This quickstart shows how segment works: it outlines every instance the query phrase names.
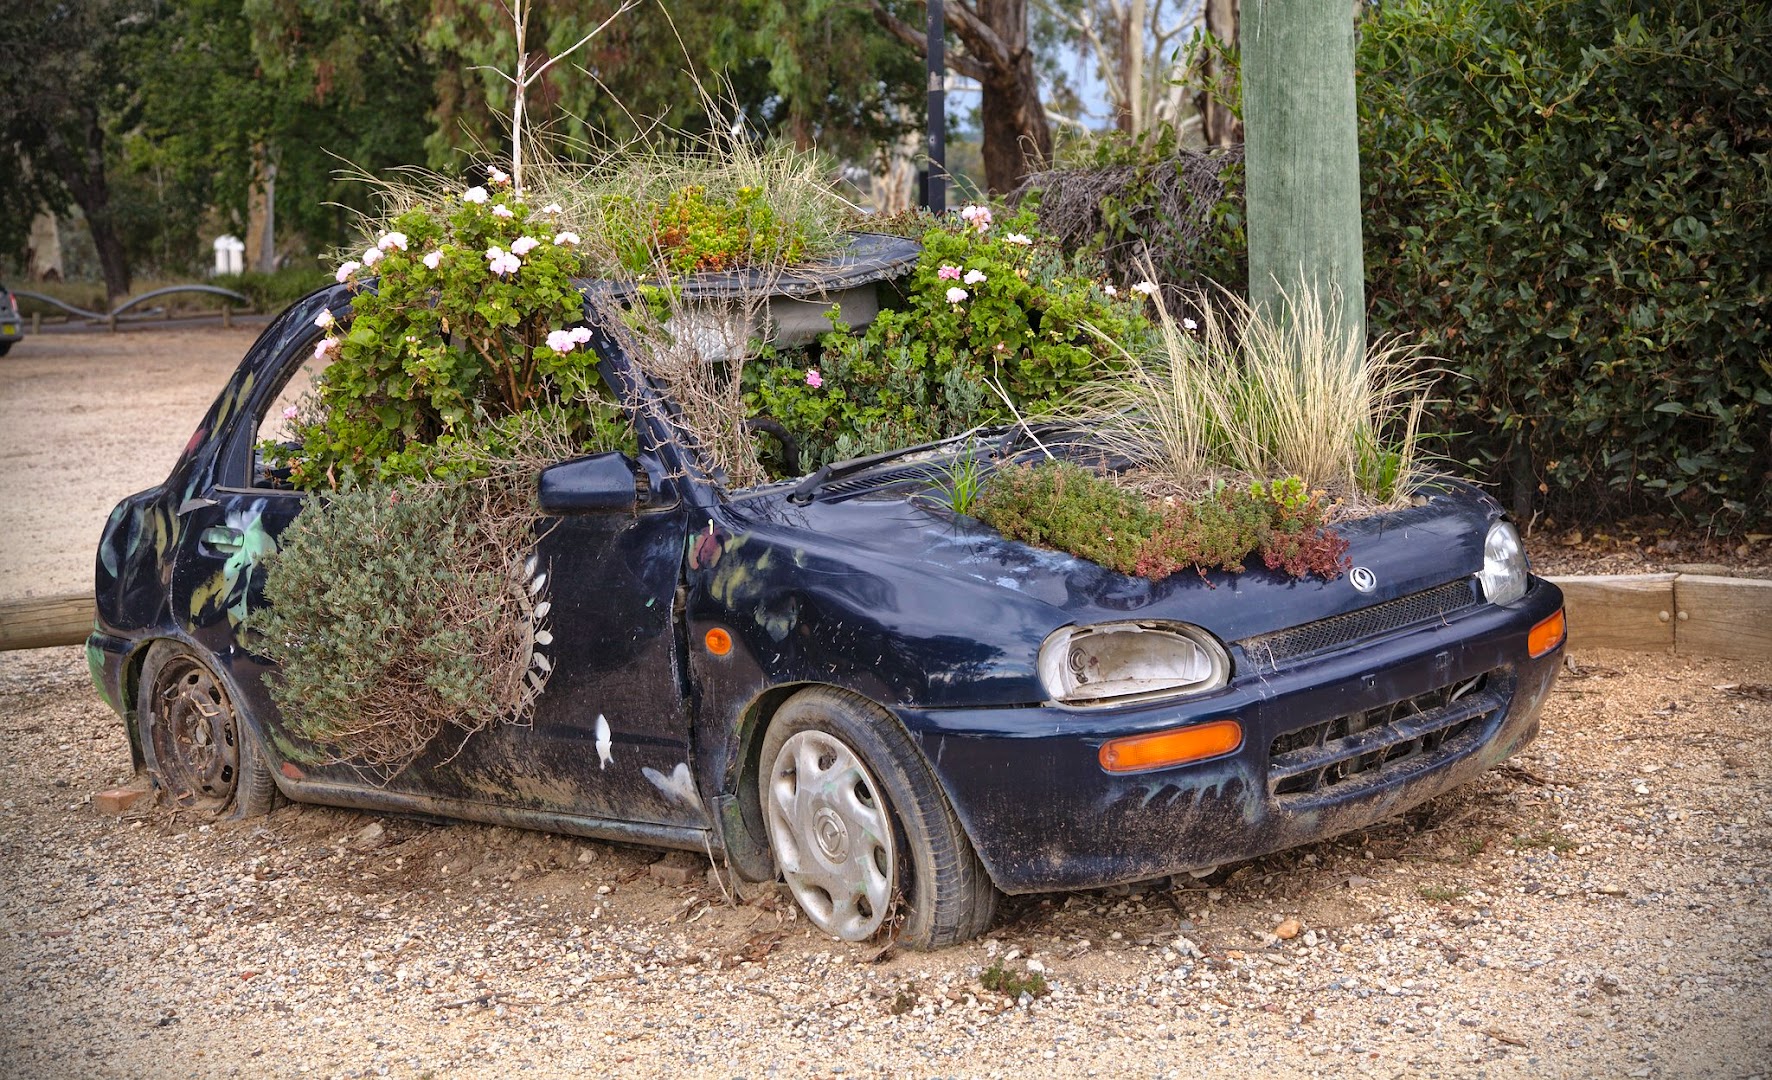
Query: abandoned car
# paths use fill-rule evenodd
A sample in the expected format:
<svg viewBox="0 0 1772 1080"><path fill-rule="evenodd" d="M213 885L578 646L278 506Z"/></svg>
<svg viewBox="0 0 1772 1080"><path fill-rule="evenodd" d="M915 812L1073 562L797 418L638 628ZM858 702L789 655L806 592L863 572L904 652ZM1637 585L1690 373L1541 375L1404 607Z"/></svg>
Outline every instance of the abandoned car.
<svg viewBox="0 0 1772 1080"><path fill-rule="evenodd" d="M87 649L98 690L127 722L137 761L171 797L241 814L265 813L276 799L443 816L702 852L746 881L783 879L813 924L844 940L885 933L924 948L968 939L988 927L998 895L1105 886L1216 866L1358 829L1469 781L1533 739L1564 641L1560 590L1530 575L1519 539L1494 500L1456 481L1432 484L1414 506L1343 525L1352 569L1330 581L1261 570L1147 580L1013 541L927 497L941 466L984 446L989 467L1032 452L1015 430L830 465L806 477L728 491L679 430L669 393L588 316L602 376L630 402L641 449L562 461L539 476L542 529L529 579L549 632L536 635L537 666L552 671L528 725L492 725L459 746L437 747L390 778L299 758L238 615L261 594L263 557L312 496L278 485L254 451L315 344L317 314L348 311L352 295L343 285L312 294L275 319L251 349L162 485L126 499L111 515L97 558L97 623Z"/></svg>

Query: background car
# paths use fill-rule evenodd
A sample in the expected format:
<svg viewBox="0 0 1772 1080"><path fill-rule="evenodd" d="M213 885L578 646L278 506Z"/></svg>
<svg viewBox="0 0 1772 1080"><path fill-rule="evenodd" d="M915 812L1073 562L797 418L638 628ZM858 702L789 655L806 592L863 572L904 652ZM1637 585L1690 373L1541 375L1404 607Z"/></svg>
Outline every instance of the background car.
<svg viewBox="0 0 1772 1080"><path fill-rule="evenodd" d="M5 356L16 342L23 339L23 327L16 300L13 294L4 284L0 282L0 356Z"/></svg>
<svg viewBox="0 0 1772 1080"><path fill-rule="evenodd" d="M889 933L917 947L964 941L988 927L998 894L1095 887L1209 867L1363 827L1467 781L1531 740L1563 646L1561 593L1529 574L1518 538L1492 499L1455 482L1428 488L1416 506L1345 526L1357 575L1301 580L1265 570L1149 581L1005 538L929 495L960 457L1001 468L1031 453L1004 431L828 466L807 477L731 492L700 461L667 396L612 332L590 325L604 380L630 408L641 449L562 461L540 473L538 498L547 522L526 573L549 628L534 644L549 678L529 726L493 725L458 746L438 746L391 778L316 759L266 691L270 667L239 622L262 588L264 556L311 499L259 468L254 453L314 346L320 312L346 313L351 293L340 286L311 295L272 322L208 412L166 482L117 506L101 539L89 660L100 692L127 720L138 759L168 798L247 816L280 799L455 817L706 852L750 881L781 877L813 923L844 940Z"/></svg>

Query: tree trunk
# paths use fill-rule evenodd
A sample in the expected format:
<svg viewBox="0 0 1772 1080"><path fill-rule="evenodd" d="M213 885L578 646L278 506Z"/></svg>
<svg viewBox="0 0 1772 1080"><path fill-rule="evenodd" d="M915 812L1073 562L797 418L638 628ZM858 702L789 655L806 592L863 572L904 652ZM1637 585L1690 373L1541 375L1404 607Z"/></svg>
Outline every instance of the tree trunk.
<svg viewBox="0 0 1772 1080"><path fill-rule="evenodd" d="M1250 300L1259 308L1284 317L1289 298L1313 291L1324 312L1345 333L1363 336L1364 301L1353 18L1344 0L1292 0L1284 4L1253 4L1243 27L1244 116Z"/></svg>
<svg viewBox="0 0 1772 1080"><path fill-rule="evenodd" d="M1203 74L1208 90L1199 93L1196 106L1202 118L1203 133L1207 146L1226 147L1240 144L1243 140L1243 126L1226 100L1234 91L1230 75L1222 62L1208 57ZM1240 0L1206 0L1205 13L1206 30L1227 47L1236 47L1239 42Z"/></svg>
<svg viewBox="0 0 1772 1080"><path fill-rule="evenodd" d="M1003 48L999 49L964 22L955 28L973 56L989 56L987 77L982 80L981 110L982 150L988 188L999 195L1014 190L1029 173L1046 164L1052 156L1052 139L1041 96L1033 55L1028 47L1027 0L980 0L978 18L994 31Z"/></svg>
<svg viewBox="0 0 1772 1080"><path fill-rule="evenodd" d="M128 260L110 208L104 154L105 137L96 108L83 108L80 121L82 145L71 145L60 128L51 128L45 144L47 163L83 212L96 249L110 302L113 306L128 294L132 283Z"/></svg>

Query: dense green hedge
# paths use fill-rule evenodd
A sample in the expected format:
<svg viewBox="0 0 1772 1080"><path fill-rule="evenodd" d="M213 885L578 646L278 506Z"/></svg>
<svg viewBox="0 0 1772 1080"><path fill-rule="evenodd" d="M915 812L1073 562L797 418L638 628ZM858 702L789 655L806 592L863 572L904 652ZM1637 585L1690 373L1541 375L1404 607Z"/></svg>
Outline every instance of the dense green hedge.
<svg viewBox="0 0 1772 1080"><path fill-rule="evenodd" d="M1439 384L1446 403L1429 422L1452 436L1450 452L1524 515L1546 510L1565 522L1646 510L1672 512L1726 531L1772 527L1772 222L1772 5L1616 0L1398 0L1362 23L1358 55L1369 321L1372 331L1408 334L1448 360L1457 377ZM1162 273L1244 289L1241 180L1225 169L1225 199L1209 214L1194 207L1189 220L1215 223L1210 230L1174 228L1174 213L1159 213L1156 181L1192 162L1154 141L1142 149L1168 153L1158 169L1124 170L1124 146L1029 182L1102 197L1098 216L1041 221L1071 247L1092 241L1110 251L1150 243ZM1172 251L1153 241L1166 232Z"/></svg>
<svg viewBox="0 0 1772 1080"><path fill-rule="evenodd" d="M1359 51L1368 297L1374 327L1423 334L1468 382L1447 386L1442 426L1458 433L1457 453L1494 479L1510 478L1517 510L1542 490L1544 506L1567 517L1645 507L1676 511L1721 528L1765 527L1772 515L1772 229L1772 9L1768 5L1612 0L1415 0L1388 5L1363 27Z"/></svg>

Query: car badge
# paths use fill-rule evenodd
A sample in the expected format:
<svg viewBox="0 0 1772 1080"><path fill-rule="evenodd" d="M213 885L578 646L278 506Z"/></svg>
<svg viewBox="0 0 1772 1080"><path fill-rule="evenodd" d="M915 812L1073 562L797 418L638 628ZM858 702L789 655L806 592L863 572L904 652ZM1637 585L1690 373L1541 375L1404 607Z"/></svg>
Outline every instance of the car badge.
<svg viewBox="0 0 1772 1080"><path fill-rule="evenodd" d="M1358 591L1364 593L1371 593L1377 586L1377 580L1375 574L1368 568L1361 566L1355 566L1350 570L1349 575L1350 584Z"/></svg>

